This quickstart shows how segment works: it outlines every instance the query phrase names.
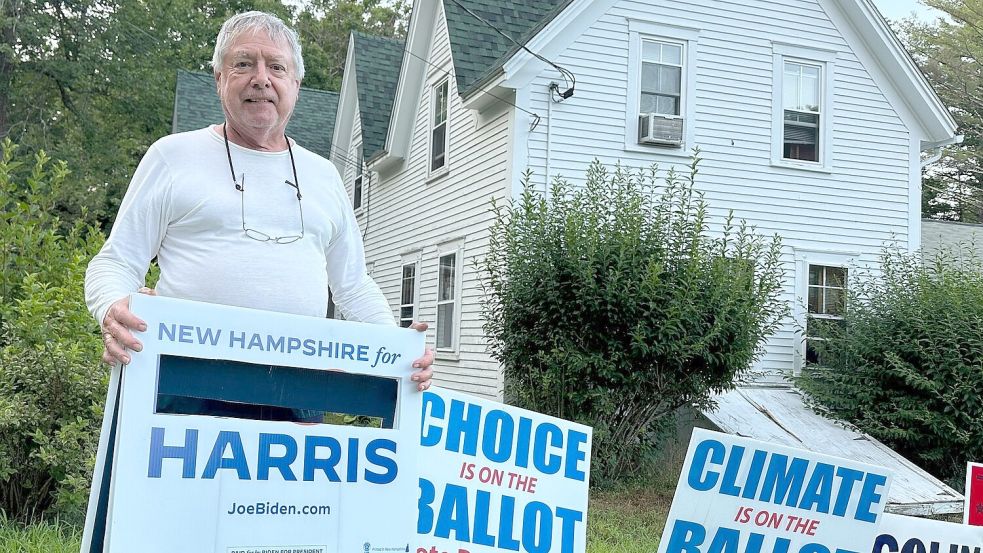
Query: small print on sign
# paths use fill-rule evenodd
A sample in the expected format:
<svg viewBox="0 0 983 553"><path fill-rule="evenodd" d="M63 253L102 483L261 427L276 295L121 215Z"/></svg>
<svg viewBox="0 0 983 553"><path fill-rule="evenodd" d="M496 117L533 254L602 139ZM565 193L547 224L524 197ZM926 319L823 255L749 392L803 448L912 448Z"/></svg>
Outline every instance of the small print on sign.
<svg viewBox="0 0 983 553"><path fill-rule="evenodd" d="M227 549L227 553L327 553L327 546L254 546L252 547L232 547Z"/></svg>

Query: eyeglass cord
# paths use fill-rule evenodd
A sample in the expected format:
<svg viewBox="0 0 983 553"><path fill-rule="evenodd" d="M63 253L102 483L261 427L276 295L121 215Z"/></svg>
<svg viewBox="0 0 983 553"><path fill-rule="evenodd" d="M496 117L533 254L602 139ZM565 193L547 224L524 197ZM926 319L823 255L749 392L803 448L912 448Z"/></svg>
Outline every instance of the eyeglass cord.
<svg viewBox="0 0 983 553"><path fill-rule="evenodd" d="M237 191L244 192L244 186L237 181L234 170L227 131L226 124L223 124L223 134L226 151L233 182ZM302 197L299 185L299 181L297 174L294 157L292 153L292 149L289 138L284 134L285 141L286 141L294 179L293 187L297 190L297 199L300 201Z"/></svg>

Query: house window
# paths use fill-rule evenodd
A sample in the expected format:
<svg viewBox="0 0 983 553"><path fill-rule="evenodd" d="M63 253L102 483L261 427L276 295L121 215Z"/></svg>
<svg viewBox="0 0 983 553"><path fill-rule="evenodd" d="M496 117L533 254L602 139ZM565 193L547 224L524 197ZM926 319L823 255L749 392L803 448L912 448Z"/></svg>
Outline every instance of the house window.
<svg viewBox="0 0 983 553"><path fill-rule="evenodd" d="M402 265L400 310L399 323L401 327L408 327L413 323L416 313L416 294L417 262Z"/></svg>
<svg viewBox="0 0 983 553"><path fill-rule="evenodd" d="M358 147L357 159L355 166L355 175L353 191L353 209L359 209L362 205L363 183L363 156L361 146Z"/></svg>
<svg viewBox="0 0 983 553"><path fill-rule="evenodd" d="M696 87L696 70L700 30L646 20L630 19L627 84L627 96L629 105L625 107L625 150L649 154L654 151L663 156L689 156L688 149L694 144L695 103L690 99Z"/></svg>
<svg viewBox="0 0 983 553"><path fill-rule="evenodd" d="M436 348L453 350L455 346L454 337L458 314L457 309L457 301L458 292L457 288L458 254L454 252L439 257L438 273L437 313L436 336Z"/></svg>
<svg viewBox="0 0 983 553"><path fill-rule="evenodd" d="M822 109L822 66L803 62L785 60L783 64L782 89L783 135L782 144L783 150L782 159L819 162L820 156Z"/></svg>
<svg viewBox="0 0 983 553"><path fill-rule="evenodd" d="M430 171L434 172L444 168L446 164L447 136L448 104L448 91L449 81L445 79L433 87L432 100L430 163Z"/></svg>
<svg viewBox="0 0 983 553"><path fill-rule="evenodd" d="M833 324L839 325L843 324L843 316L846 306L848 269L843 267L816 265L809 264L808 269L806 336L805 343L805 354L806 364L814 365L823 363L815 343L822 341L817 332L819 326Z"/></svg>
<svg viewBox="0 0 983 553"><path fill-rule="evenodd" d="M673 116L679 116L681 111L683 64L683 44L671 42L643 39L641 53L640 100L639 114L653 114Z"/></svg>

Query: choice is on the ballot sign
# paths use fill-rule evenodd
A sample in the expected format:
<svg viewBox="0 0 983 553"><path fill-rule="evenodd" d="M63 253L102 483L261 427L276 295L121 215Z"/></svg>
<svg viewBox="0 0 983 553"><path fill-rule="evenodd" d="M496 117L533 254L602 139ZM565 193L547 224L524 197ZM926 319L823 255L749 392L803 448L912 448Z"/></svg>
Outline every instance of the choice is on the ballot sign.
<svg viewBox="0 0 983 553"><path fill-rule="evenodd" d="M131 311L148 323L148 330L137 335L144 347L121 372L115 428L104 424L102 454L112 471L104 538L100 550L112 553L157 552L269 553L362 551L367 542L404 552L415 538L413 519L417 489L417 454L422 396L410 380L412 361L423 352L423 334L413 330L273 313L136 295L131 298ZM95 485L88 518L95 520L100 490Z"/></svg>
<svg viewBox="0 0 983 553"><path fill-rule="evenodd" d="M586 548L586 525L592 432L589 427L453 391L435 389L424 394L422 427L420 436L421 454L426 461L419 466L420 473L417 511L418 553L583 553Z"/></svg>
<svg viewBox="0 0 983 553"><path fill-rule="evenodd" d="M892 478L886 469L853 461L696 428L693 434L659 547L659 553L866 553L874 542Z"/></svg>

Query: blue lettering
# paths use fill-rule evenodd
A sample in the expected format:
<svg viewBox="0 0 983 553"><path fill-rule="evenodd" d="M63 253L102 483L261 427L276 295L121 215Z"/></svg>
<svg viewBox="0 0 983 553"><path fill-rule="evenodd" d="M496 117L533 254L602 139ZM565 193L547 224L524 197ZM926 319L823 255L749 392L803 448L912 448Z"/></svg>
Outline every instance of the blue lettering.
<svg viewBox="0 0 983 553"><path fill-rule="evenodd" d="M200 327L196 327L198 338L198 343L204 345L209 344L213 346L217 345L221 335L221 329L215 331L211 328L205 328L203 332Z"/></svg>
<svg viewBox="0 0 983 553"><path fill-rule="evenodd" d="M834 466L826 463L817 463L809 480L806 486L799 504L799 508L809 510L815 510L822 513L828 513L830 509L830 505L832 497L832 490L834 475Z"/></svg>
<svg viewBox="0 0 983 553"><path fill-rule="evenodd" d="M767 451L759 450L755 450L751 462L746 480L742 497L748 499L752 499L758 488L761 477L764 464L767 457Z"/></svg>
<svg viewBox="0 0 983 553"><path fill-rule="evenodd" d="M882 553L886 549L888 553L897 553L899 549L899 545L895 537L889 534L881 534L876 539L871 553ZM839 553L838 549L837 553Z"/></svg>
<svg viewBox="0 0 983 553"><path fill-rule="evenodd" d="M764 483L758 500L780 504L784 501L787 506L795 506L800 495L807 468L809 464L806 459L798 458L793 458L789 466L788 456L780 454L773 454L770 459L766 470Z"/></svg>
<svg viewBox="0 0 983 553"><path fill-rule="evenodd" d="M393 440L379 438L372 440L367 444L365 454L367 462L385 470L382 472L375 472L368 469L365 470L365 480L370 483L379 484L387 484L393 481L396 477L398 473L398 465L394 459L379 454L379 451L388 451L395 454L397 450L396 444Z"/></svg>
<svg viewBox="0 0 983 553"><path fill-rule="evenodd" d="M517 467L525 468L529 467L530 440L532 423L531 419L524 417L520 417L518 429L518 438L516 442L516 446L515 463Z"/></svg>
<svg viewBox="0 0 983 553"><path fill-rule="evenodd" d="M475 525L473 538L473 543L488 546L494 546L496 538L488 533L488 523L490 519L489 515L490 495L489 491L479 490L476 492L475 511Z"/></svg>
<svg viewBox="0 0 983 553"><path fill-rule="evenodd" d="M324 436L305 436L305 443L304 474L304 481L314 481L315 470L322 470L330 482L340 482L341 480L336 472L335 467L339 462L341 454L341 446L337 439ZM329 455L325 460L316 457L318 447L327 447L329 450Z"/></svg>
<svg viewBox="0 0 983 553"><path fill-rule="evenodd" d="M739 473L745 450L742 446L734 445L727 460L719 492L725 495L738 496L741 491L735 484L737 478ZM714 538L713 543L716 543L719 533Z"/></svg>
<svg viewBox="0 0 983 553"><path fill-rule="evenodd" d="M677 519L674 522L667 546L666 553L700 553L699 547L703 542L706 536L706 528L700 524L688 521Z"/></svg>
<svg viewBox="0 0 983 553"><path fill-rule="evenodd" d="M249 468L246 462L245 454L239 433L230 431L221 431L217 438L201 478L210 479L214 478L219 469L230 469L235 470L240 480L250 480ZM224 454L227 446L231 449L232 458L225 458Z"/></svg>
<svg viewBox="0 0 983 553"><path fill-rule="evenodd" d="M562 432L555 424L544 422L537 427L535 432L533 452L533 461L535 468L546 474L554 474L558 472L562 463L562 458L558 455L553 454L547 455L546 449L547 447L546 438L549 433L549 444L554 447L561 448L563 439Z"/></svg>
<svg viewBox="0 0 983 553"><path fill-rule="evenodd" d="M722 465L725 455L725 447L720 441L708 439L697 444L687 478L688 486L697 491L707 491L712 489L718 481L719 473L714 471L704 469L708 463L718 465ZM705 528L700 539L700 544L705 536Z"/></svg>
<svg viewBox="0 0 983 553"><path fill-rule="evenodd" d="M291 436L283 434L276 434L260 433L259 438L259 446L257 476L257 480L268 480L270 469L275 468L279 470L282 478L286 481L296 481L297 479L290 466L297 458L297 443ZM273 444L282 445L286 450L282 457L272 457L271 448Z"/></svg>
<svg viewBox="0 0 983 553"><path fill-rule="evenodd" d="M193 331L193 327L189 325L179 325L178 330L178 341L184 343L193 343L194 341L192 331Z"/></svg>
<svg viewBox="0 0 983 553"><path fill-rule="evenodd" d="M443 398L436 394L428 391L423 394L422 401L422 407L423 415L421 423L421 445L425 447L431 447L436 445L440 442L442 435L442 427L431 424L427 425L428 411L429 407L429 416L443 421L445 410L445 404Z"/></svg>
<svg viewBox="0 0 983 553"><path fill-rule="evenodd" d="M497 546L502 549L506 549L514 551L519 551L520 547L520 542L513 535L513 522L515 510L515 498L504 494L501 499L501 511L499 519L498 542Z"/></svg>
<svg viewBox="0 0 983 553"><path fill-rule="evenodd" d="M490 411L486 416L483 430L482 451L485 457L494 462L504 462L510 458L513 444L514 423L510 415L504 411L496 409Z"/></svg>
<svg viewBox="0 0 983 553"><path fill-rule="evenodd" d="M153 478L160 478L162 471L162 462L164 458L181 459L183 463L182 478L194 478L197 452L198 429L185 429L185 446L164 446L164 440L165 428L153 427L151 433L151 440L148 477Z"/></svg>
<svg viewBox="0 0 983 553"><path fill-rule="evenodd" d="M582 512L560 507L556 508L556 515L561 521L561 553L573 553L573 548L575 536L574 533L577 522L581 522L583 518Z"/></svg>
<svg viewBox="0 0 983 553"><path fill-rule="evenodd" d="M447 426L446 448L448 451L459 452L469 455L475 455L477 451L478 432L481 414L481 407L476 404L468 404L454 399L451 403ZM464 413L465 404L467 408L467 417ZM464 442L463 449L461 443L463 437Z"/></svg>
<svg viewBox="0 0 983 553"><path fill-rule="evenodd" d="M433 528L434 518L434 514L431 505L435 498L435 489L433 483L426 479L420 478L418 483L420 490L420 496L418 500L418 511L417 534L429 534Z"/></svg>
<svg viewBox="0 0 983 553"><path fill-rule="evenodd" d="M434 532L435 537L449 538L452 531L456 541L470 542L467 488L451 484L446 484Z"/></svg>
<svg viewBox="0 0 983 553"><path fill-rule="evenodd" d="M854 519L866 522L876 522L877 517L872 511L873 506L879 503L883 496L877 492L878 488L886 484L886 475L868 473L864 480L855 516Z"/></svg>
<svg viewBox="0 0 983 553"><path fill-rule="evenodd" d="M552 513L550 507L540 501L532 501L526 505L523 514L522 545L528 553L548 553L551 547L552 533Z"/></svg>
<svg viewBox="0 0 983 553"><path fill-rule="evenodd" d="M564 477L580 481L584 481L586 477L585 471L579 468L580 463L586 459L586 452L579 447L587 443L587 434L574 430L568 432L565 457L566 457Z"/></svg>
<svg viewBox="0 0 983 553"><path fill-rule="evenodd" d="M168 325L164 323L159 323L158 332L158 340L162 341L166 338L168 340L173 342L175 339L175 335L176 329L174 324Z"/></svg>
<svg viewBox="0 0 983 553"><path fill-rule="evenodd" d="M715 534L706 553L738 553L738 545L740 538L740 531L735 529L724 527L720 527Z"/></svg>

